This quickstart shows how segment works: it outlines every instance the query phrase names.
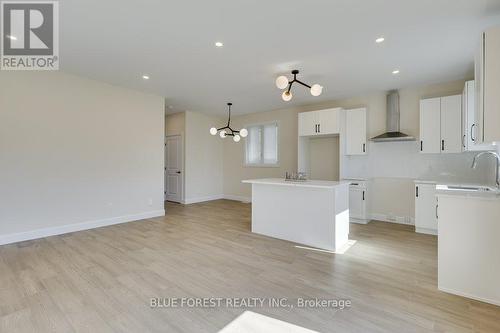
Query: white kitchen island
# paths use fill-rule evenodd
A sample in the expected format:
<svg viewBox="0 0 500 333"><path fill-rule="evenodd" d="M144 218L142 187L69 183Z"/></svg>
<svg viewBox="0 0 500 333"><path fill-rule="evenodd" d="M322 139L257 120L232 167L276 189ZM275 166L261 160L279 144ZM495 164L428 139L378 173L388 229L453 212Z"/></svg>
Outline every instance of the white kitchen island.
<svg viewBox="0 0 500 333"><path fill-rule="evenodd" d="M252 184L252 232L290 241L322 249L333 251L338 251L347 244L349 231L349 181L320 181L310 180L303 182L296 182L275 178L246 180L242 182Z"/></svg>

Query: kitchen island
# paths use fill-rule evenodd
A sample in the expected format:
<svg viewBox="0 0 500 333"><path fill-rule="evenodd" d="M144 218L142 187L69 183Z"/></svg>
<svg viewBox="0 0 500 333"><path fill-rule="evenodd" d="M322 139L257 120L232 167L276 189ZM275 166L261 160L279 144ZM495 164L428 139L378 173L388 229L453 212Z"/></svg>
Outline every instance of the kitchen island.
<svg viewBox="0 0 500 333"><path fill-rule="evenodd" d="M338 251L347 244L349 231L349 181L288 181L276 178L246 180L242 182L252 184L252 232L290 241L322 249L333 251Z"/></svg>
<svg viewBox="0 0 500 333"><path fill-rule="evenodd" d="M500 230L499 218L500 214L500 193L499 189L482 186L483 190L474 190L474 186L451 186L438 184L436 188L438 207L438 288L442 291L470 298L500 306L500 289L499 285L500 277L500 244L499 240Z"/></svg>

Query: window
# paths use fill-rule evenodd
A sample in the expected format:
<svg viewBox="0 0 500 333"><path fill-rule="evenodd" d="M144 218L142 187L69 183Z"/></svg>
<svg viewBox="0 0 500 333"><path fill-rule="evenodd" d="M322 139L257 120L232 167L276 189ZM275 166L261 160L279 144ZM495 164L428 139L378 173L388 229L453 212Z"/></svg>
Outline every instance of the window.
<svg viewBox="0 0 500 333"><path fill-rule="evenodd" d="M274 122L272 123L260 124L248 126L248 135L246 142L245 164L251 166L278 166L278 124Z"/></svg>

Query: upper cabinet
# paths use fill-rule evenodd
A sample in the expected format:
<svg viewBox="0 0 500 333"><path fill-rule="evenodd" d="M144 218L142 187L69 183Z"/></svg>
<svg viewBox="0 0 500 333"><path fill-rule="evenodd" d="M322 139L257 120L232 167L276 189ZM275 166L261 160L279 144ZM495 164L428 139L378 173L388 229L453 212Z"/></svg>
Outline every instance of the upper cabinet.
<svg viewBox="0 0 500 333"><path fill-rule="evenodd" d="M440 153L440 142L441 138L440 129L440 122L441 98L432 98L430 99L424 99L420 101L420 152L425 153Z"/></svg>
<svg viewBox="0 0 500 333"><path fill-rule="evenodd" d="M367 150L366 143L366 108L358 108L360 109L345 110L346 128L345 134L346 140L346 155L365 155Z"/></svg>
<svg viewBox="0 0 500 333"><path fill-rule="evenodd" d="M420 100L420 153L458 153L462 151L462 95L451 96L426 99Z"/></svg>
<svg viewBox="0 0 500 333"><path fill-rule="evenodd" d="M306 136L329 135L339 134L339 121L340 109L334 108L336 109L330 109L308 112L298 113L298 128L299 136Z"/></svg>
<svg viewBox="0 0 500 333"><path fill-rule="evenodd" d="M461 120L462 99L462 95L455 95L441 98L441 120L440 124L441 130L441 153L460 153L462 150L462 118Z"/></svg>
<svg viewBox="0 0 500 333"><path fill-rule="evenodd" d="M475 120L475 84L474 80L465 82L465 83L462 95L462 145L463 151L473 150L476 136L474 118Z"/></svg>
<svg viewBox="0 0 500 333"><path fill-rule="evenodd" d="M473 133L475 140L474 144L499 142L500 140L500 75L500 27L496 27L488 30L481 35L480 47L476 55L475 64L475 89L476 93L475 97L476 101L475 120L474 132Z"/></svg>

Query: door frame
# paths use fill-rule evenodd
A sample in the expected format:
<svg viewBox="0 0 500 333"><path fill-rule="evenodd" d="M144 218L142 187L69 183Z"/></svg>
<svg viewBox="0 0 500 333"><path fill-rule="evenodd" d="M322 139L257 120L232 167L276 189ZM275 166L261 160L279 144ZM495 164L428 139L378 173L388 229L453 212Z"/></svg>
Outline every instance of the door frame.
<svg viewBox="0 0 500 333"><path fill-rule="evenodd" d="M166 203L167 199L167 143L167 139L174 137L180 137L182 157L180 162L181 164L180 170L181 170L182 185L181 188L181 199L180 203L184 204L185 202L185 159L184 140L184 136L182 132L177 134L165 135L164 146L164 200Z"/></svg>

